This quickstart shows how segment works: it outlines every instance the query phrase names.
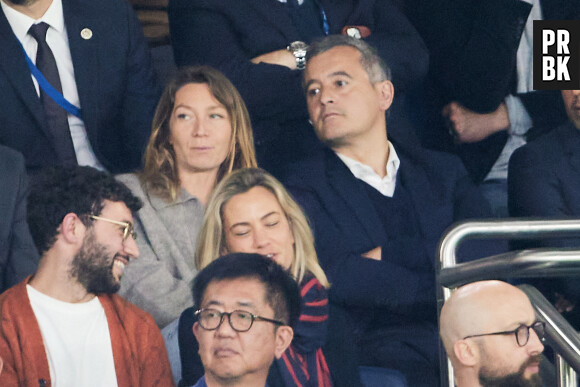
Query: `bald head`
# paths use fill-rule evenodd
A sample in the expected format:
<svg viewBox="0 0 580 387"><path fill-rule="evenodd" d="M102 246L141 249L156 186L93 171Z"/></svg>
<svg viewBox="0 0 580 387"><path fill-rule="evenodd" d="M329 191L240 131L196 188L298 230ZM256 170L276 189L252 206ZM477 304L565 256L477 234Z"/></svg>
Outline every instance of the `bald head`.
<svg viewBox="0 0 580 387"><path fill-rule="evenodd" d="M535 321L535 312L527 296L519 289L502 281L481 281L464 286L456 290L442 308L440 319L441 336L447 353L452 363L455 374L456 385L460 387L519 386L542 386L539 370L540 355L544 348L535 329L542 330L541 326L531 329ZM520 342L515 333L522 329L526 330L527 338Z"/></svg>
<svg viewBox="0 0 580 387"><path fill-rule="evenodd" d="M441 336L449 357L453 357L453 344L467 336L471 335L504 330L516 327L520 324L529 324L529 319L534 319L534 311L528 298L520 289L504 282L498 281L482 281L469 284L457 289L445 303L442 309L440 319Z"/></svg>

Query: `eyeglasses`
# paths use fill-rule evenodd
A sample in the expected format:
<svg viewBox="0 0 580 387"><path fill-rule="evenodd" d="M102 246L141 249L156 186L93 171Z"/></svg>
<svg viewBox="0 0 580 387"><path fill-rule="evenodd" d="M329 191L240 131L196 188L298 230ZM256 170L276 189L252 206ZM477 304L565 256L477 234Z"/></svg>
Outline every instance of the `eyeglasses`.
<svg viewBox="0 0 580 387"><path fill-rule="evenodd" d="M123 238L122 236L123 243L129 236L129 235L135 240L137 239L137 235L135 231L134 232L133 224L129 222L124 222L113 220L106 218L98 216L92 215L88 216L92 219L96 220L100 220L104 221L124 227L123 232Z"/></svg>
<svg viewBox="0 0 580 387"><path fill-rule="evenodd" d="M198 321L202 328L206 330L215 330L219 328L223 321L223 317L227 315L229 324L234 331L241 332L249 331L252 326L254 321L256 320L269 322L278 325L287 325L280 321L259 316L243 310L235 310L231 312L221 312L215 309L207 308L209 309L202 309L195 312L195 314L198 318Z"/></svg>
<svg viewBox="0 0 580 387"><path fill-rule="evenodd" d="M528 343L530 335L529 329L532 328L540 340L544 340L543 339L545 332L545 322L538 321L528 326L524 324L513 330L509 331L496 332L484 334L470 335L463 338L464 339L492 335L506 335L515 334L517 344L521 347L525 346Z"/></svg>

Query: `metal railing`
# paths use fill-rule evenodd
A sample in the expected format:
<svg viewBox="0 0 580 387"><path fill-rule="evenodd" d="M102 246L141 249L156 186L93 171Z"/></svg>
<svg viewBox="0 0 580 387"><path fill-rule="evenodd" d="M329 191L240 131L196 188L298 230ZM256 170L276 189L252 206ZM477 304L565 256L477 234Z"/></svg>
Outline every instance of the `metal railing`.
<svg viewBox="0 0 580 387"><path fill-rule="evenodd" d="M537 249L516 251L464 263L457 264L456 252L459 245L469 239L537 239L569 237L573 236L580 237L580 220L548 220L512 219L502 220L458 223L446 233L440 244L437 294L438 312L451 293L451 289L470 282L491 279L500 279L530 277L556 277L580 275L580 250L564 249ZM559 386L576 387L576 375L569 365L573 365L576 371L580 372L580 337L543 296L529 287L524 287L526 293L532 294L531 300L537 313L547 324L547 338L550 344L559 355L556 360ZM440 349L442 386L454 386L453 370L441 344ZM567 362L562 361L562 356Z"/></svg>
<svg viewBox="0 0 580 387"><path fill-rule="evenodd" d="M576 372L580 372L580 336L568 322L544 296L535 288L529 285L522 285L518 287L525 292L530 300L535 310L536 316L541 320L546 322L545 342L555 350L556 354L556 371L560 386L572 387L577 385Z"/></svg>

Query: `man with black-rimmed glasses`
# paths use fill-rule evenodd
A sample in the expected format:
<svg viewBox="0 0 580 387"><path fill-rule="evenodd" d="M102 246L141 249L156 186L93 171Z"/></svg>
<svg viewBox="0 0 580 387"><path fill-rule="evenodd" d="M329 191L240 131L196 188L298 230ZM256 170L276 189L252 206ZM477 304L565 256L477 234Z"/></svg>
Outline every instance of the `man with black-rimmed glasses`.
<svg viewBox="0 0 580 387"><path fill-rule="evenodd" d="M544 334L545 322L537 321L531 304L525 293L516 287L501 281L482 281L466 285L456 290L443 306L440 318L440 334L448 356L454 368L456 387L489 387L493 386L526 387L541 387L542 383L539 373L539 365L544 347L541 342Z"/></svg>
<svg viewBox="0 0 580 387"><path fill-rule="evenodd" d="M197 320L193 326L193 332L199 344L199 352L206 374L196 383L195 387L245 386L259 387L265 386L270 366L275 358L279 358L289 346L293 337L293 327L298 320L300 308L300 296L298 286L294 280L285 270L272 260L256 254L234 253L217 259L201 271L196 277L193 289Z"/></svg>

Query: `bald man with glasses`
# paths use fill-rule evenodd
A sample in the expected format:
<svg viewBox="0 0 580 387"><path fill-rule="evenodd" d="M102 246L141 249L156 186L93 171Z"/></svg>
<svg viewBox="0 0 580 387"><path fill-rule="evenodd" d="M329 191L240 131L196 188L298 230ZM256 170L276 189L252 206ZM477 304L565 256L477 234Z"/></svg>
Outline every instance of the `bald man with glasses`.
<svg viewBox="0 0 580 387"><path fill-rule="evenodd" d="M455 372L455 382L457 387L489 387L493 386L528 387L541 387L542 383L539 373L539 365L544 347L541 342L544 334L545 323L535 319L535 313L527 296L518 288L501 281L482 281L466 285L456 290L443 306L440 318L440 332L442 340Z"/></svg>

